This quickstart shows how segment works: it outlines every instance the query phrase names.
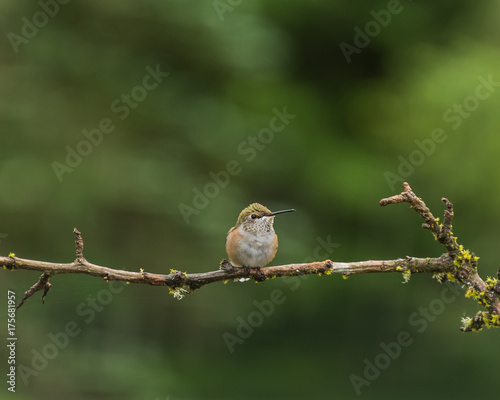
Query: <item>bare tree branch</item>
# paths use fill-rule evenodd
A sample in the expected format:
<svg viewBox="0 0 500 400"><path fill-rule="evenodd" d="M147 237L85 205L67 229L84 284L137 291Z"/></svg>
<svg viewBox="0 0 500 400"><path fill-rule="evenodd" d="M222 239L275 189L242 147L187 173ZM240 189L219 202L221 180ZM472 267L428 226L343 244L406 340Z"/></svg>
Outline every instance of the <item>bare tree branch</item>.
<svg viewBox="0 0 500 400"><path fill-rule="evenodd" d="M84 260L83 253L83 240L81 234L75 226L73 232L75 235L76 258L78 260Z"/></svg>
<svg viewBox="0 0 500 400"><path fill-rule="evenodd" d="M470 318L463 319L462 332L479 331L483 326L492 327L500 327L500 268L498 278L489 278L484 281L477 273L477 256L458 243L452 231L453 205L447 198L442 199L446 206L444 214L443 224L439 224L439 218L435 218L423 201L414 194L407 182L402 193L380 200L382 206L406 202L425 220L422 227L431 231L437 241L445 246L447 252L436 258L419 258L407 257L403 259L387 260L374 260L354 262L333 262L329 260L308 263L273 266L257 269L234 268L227 260L222 260L218 270L202 273L189 273L173 270L168 274L148 273L141 269L137 272L113 269L88 262L83 255L83 240L80 232L75 228L76 259L71 263L53 263L19 258L12 254L7 257L0 257L0 263L5 269L14 270L22 269L42 272L40 279L26 293L18 308L35 293L43 289L42 303L51 286L49 280L52 276L60 274L84 274L102 278L107 281L111 280L159 286L168 286L175 298L180 298L207 284L220 281L239 280L250 278L258 282L273 278L313 274L320 275L341 274L346 278L354 274L400 272L407 278L413 273L433 273L440 283L447 280L460 283L467 288L466 296L476 299L487 311L480 311Z"/></svg>
<svg viewBox="0 0 500 400"><path fill-rule="evenodd" d="M16 310L20 308L26 301L29 298L37 292L43 289L44 291L41 298L43 304L48 291L52 288L49 280L51 275L45 271L39 279L29 290L25 292L25 296L21 301L16 308Z"/></svg>

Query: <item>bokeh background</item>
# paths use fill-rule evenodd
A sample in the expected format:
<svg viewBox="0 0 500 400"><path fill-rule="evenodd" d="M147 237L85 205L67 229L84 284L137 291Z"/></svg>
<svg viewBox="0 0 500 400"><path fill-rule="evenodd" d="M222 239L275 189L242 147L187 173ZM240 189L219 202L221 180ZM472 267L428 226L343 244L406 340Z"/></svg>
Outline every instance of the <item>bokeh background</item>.
<svg viewBox="0 0 500 400"><path fill-rule="evenodd" d="M462 243L480 256L480 274L496 276L498 253L500 119L499 2L367 1L142 1L132 0L41 2L3 0L0 4L1 37L0 56L0 212L1 254L66 263L74 260L74 226L84 234L86 259L112 268L167 273L172 268L190 272L214 271L225 256L225 236L243 207L258 200L273 210L294 207L298 212L275 218L281 244L274 265L316 258L345 261L439 256L443 251L407 204L380 208L379 199L399 192L405 179L437 215L442 215L444 195L455 203L454 231ZM462 335L460 319L477 311L478 307L459 293L448 292L430 276L414 276L404 285L400 274L352 276L347 281L338 276L209 285L178 302L162 287L111 285L91 276L55 276L44 306L38 293L17 312L17 365L32 369L17 375L16 399L352 399L478 398L493 395L498 375L498 329ZM223 334L237 335L240 322L256 317L257 303L268 301L277 289L284 299L230 352ZM356 392L351 377L364 379L367 362L384 362L382 344L394 342L403 331L409 334L412 342ZM16 291L18 302L40 275L32 271L3 272L0 285L5 304L0 326L6 326L6 290ZM108 118L115 129L87 148L82 130L92 131ZM168 73L153 90L140 89L148 67ZM293 116L284 129L268 134L272 117L285 110ZM217 185L212 175L222 177L229 161L240 167L226 183ZM82 159L68 166L67 152L84 151ZM7 370L6 346L0 348L2 371ZM118 110L127 95L141 98ZM79 332L64 341L68 324ZM192 207L193 214L183 215L184 207ZM66 168L58 177L53 166ZM434 131L442 141L431 142ZM52 338L60 338L56 352Z"/></svg>

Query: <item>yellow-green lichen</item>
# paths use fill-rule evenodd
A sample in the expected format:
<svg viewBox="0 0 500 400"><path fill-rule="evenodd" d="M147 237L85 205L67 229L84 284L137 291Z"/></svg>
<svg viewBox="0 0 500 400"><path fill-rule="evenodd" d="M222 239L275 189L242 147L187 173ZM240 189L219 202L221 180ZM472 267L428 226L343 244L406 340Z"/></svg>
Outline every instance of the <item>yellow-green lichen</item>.
<svg viewBox="0 0 500 400"><path fill-rule="evenodd" d="M405 284L409 282L411 277L411 271L409 270L405 270L402 274L403 278L403 282L401 283Z"/></svg>
<svg viewBox="0 0 500 400"><path fill-rule="evenodd" d="M470 288L466 291L465 296L465 297L469 298L473 298L474 299L479 300L480 294L479 292L471 288Z"/></svg>
<svg viewBox="0 0 500 400"><path fill-rule="evenodd" d="M169 294L172 294L175 299L181 300L185 295L190 293L191 292L183 287L179 287L173 288L169 287Z"/></svg>
<svg viewBox="0 0 500 400"><path fill-rule="evenodd" d="M440 273L434 273L432 276L432 278L436 279L439 283L442 283L446 278L446 273L442 272Z"/></svg>
<svg viewBox="0 0 500 400"><path fill-rule="evenodd" d="M486 283L488 290L492 290L498 284L498 280L497 278L493 278L488 276L485 283Z"/></svg>
<svg viewBox="0 0 500 400"><path fill-rule="evenodd" d="M487 312L483 312L482 314L484 322L487 328L495 327L499 327L500 325L500 319L498 315L496 314L490 314Z"/></svg>
<svg viewBox="0 0 500 400"><path fill-rule="evenodd" d="M462 325L462 329L467 330L469 330L472 324L472 318L468 317L464 317L461 319Z"/></svg>
<svg viewBox="0 0 500 400"><path fill-rule="evenodd" d="M465 263L466 264L470 266L474 265L479 259L479 257L475 256L473 256L471 252L467 249L464 249L463 245L459 245L458 248L459 254L454 257L454 265L458 268L463 268Z"/></svg>

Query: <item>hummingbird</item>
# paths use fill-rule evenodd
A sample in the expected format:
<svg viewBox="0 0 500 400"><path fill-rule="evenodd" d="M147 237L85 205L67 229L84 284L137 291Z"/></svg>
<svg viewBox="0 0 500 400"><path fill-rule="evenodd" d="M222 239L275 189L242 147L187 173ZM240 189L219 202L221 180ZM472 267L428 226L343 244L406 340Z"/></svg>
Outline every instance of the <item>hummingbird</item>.
<svg viewBox="0 0 500 400"><path fill-rule="evenodd" d="M283 213L295 211L294 209L290 209L272 212L266 207L258 203L253 203L241 211L237 220L236 225L228 231L226 242L226 250L232 265L238 267L242 267L246 269L263 267L268 264L274 259L278 246L278 239L273 227L274 219L275 215Z"/></svg>

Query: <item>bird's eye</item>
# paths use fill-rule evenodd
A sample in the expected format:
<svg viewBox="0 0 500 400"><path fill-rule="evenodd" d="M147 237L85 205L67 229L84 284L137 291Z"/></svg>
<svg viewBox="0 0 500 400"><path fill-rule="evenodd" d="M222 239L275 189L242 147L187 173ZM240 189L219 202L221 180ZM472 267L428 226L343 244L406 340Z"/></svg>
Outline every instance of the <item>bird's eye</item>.
<svg viewBox="0 0 500 400"><path fill-rule="evenodd" d="M257 218L258 217L254 214L252 214L251 217L253 219Z"/></svg>

